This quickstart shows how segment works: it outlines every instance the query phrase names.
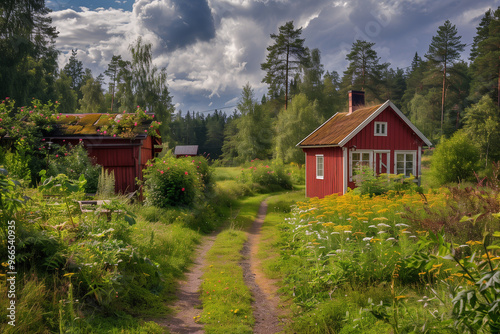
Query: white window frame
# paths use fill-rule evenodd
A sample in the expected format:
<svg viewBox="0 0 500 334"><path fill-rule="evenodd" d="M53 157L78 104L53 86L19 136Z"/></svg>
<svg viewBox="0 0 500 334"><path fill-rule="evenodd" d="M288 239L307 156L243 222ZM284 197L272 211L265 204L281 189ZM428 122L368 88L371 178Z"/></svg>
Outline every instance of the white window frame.
<svg viewBox="0 0 500 334"><path fill-rule="evenodd" d="M316 179L320 179L323 180L324 178L324 172L325 168L324 167L324 155L322 154L317 154L316 157ZM320 162L321 160L321 164Z"/></svg>
<svg viewBox="0 0 500 334"><path fill-rule="evenodd" d="M369 167L373 169L373 151L371 150L354 150L356 151L351 150L349 156L349 181L352 182L353 182L353 154L359 153L361 156L362 158L362 154L367 153L369 154Z"/></svg>
<svg viewBox="0 0 500 334"><path fill-rule="evenodd" d="M407 154L411 154L413 155L412 166L412 170L411 174L415 177L417 177L416 173L417 161L417 151L411 150L403 150L399 151L395 151L394 154L394 174L399 175L399 174L403 174L406 176L404 177L409 177L406 173L406 163L410 161L406 161L406 156ZM405 164L404 171L403 173L398 173L397 162L398 164L398 154L404 154L405 156L403 163Z"/></svg>
<svg viewBox="0 0 500 334"><path fill-rule="evenodd" d="M387 122L374 122L374 136L387 136ZM383 128L383 131L378 131L377 127L378 128L382 130Z"/></svg>

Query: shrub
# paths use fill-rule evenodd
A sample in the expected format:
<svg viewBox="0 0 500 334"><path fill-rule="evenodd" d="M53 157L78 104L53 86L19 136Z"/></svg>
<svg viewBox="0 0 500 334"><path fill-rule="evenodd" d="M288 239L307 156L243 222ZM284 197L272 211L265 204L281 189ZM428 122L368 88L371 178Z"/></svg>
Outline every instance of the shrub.
<svg viewBox="0 0 500 334"><path fill-rule="evenodd" d="M414 177L407 178L402 174L397 175L393 174L382 174L376 175L371 167L363 166L354 176L353 178L357 188L354 189L353 193L362 195L366 194L371 196L384 194L390 191L406 191L417 190L418 188L414 182Z"/></svg>
<svg viewBox="0 0 500 334"><path fill-rule="evenodd" d="M431 174L436 183L440 185L448 183L474 180L474 171L478 169L478 165L480 157L479 148L475 146L468 136L462 131L458 131L449 139L443 139L434 152L431 163Z"/></svg>
<svg viewBox="0 0 500 334"><path fill-rule="evenodd" d="M69 179L78 180L80 175L84 175L87 182L85 186L85 192L90 193L96 193L98 186L99 177L101 166L96 164L89 156L82 143L76 146L67 148L65 147L56 147L53 152L49 157L49 161L47 171L47 176L55 176L59 174L63 174L67 175Z"/></svg>
<svg viewBox="0 0 500 334"><path fill-rule="evenodd" d="M193 205L195 201L203 195L204 190L210 189L212 176L211 170L206 161L203 157L189 158L181 158L177 159L169 152L162 158L158 158L147 164L148 168L144 172L144 181L146 200L146 205L152 205L163 208L173 206L189 206Z"/></svg>
<svg viewBox="0 0 500 334"><path fill-rule="evenodd" d="M265 161L256 160L252 160L250 167L242 170L241 180L246 183L250 183L261 192L271 192L285 189L290 190L293 188L291 179L283 165L275 162L270 163Z"/></svg>

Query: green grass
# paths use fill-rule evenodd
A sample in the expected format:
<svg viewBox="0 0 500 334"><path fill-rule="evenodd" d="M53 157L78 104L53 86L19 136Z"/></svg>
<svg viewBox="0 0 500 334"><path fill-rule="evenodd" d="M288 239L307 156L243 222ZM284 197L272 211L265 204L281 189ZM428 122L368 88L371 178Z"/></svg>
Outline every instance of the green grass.
<svg viewBox="0 0 500 334"><path fill-rule="evenodd" d="M270 197L267 200L268 208L267 213L261 232L261 241L257 256L261 260L263 273L269 278L274 279L282 278L282 271L280 270L279 251L279 247L280 231L278 225L282 223L284 217L289 212L292 205L299 201L306 201L304 190L296 190L298 191L288 192Z"/></svg>
<svg viewBox="0 0 500 334"><path fill-rule="evenodd" d="M236 180L240 177L242 168L240 167L216 167L213 174L213 177L216 182L228 180Z"/></svg>
<svg viewBox="0 0 500 334"><path fill-rule="evenodd" d="M265 195L243 199L235 208L237 215L230 220L230 228L220 233L207 255L206 261L208 265L205 269L201 291L203 308L203 312L197 320L205 324L205 333L251 333L254 322L251 305L252 301L251 293L244 283L243 272L239 264L242 257L240 253L247 238L245 230L249 228L257 215L258 209Z"/></svg>

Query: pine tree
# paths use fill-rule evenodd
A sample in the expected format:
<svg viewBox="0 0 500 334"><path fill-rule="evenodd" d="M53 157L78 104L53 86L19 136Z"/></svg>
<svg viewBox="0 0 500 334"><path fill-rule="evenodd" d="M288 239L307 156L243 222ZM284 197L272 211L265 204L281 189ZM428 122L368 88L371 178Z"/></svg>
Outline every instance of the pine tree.
<svg viewBox="0 0 500 334"><path fill-rule="evenodd" d="M448 20L438 28L437 35L433 36L429 49L425 57L435 66L436 70L442 72L442 90L441 113L441 132L443 131L444 117L444 112L446 100L446 94L447 68L460 58L460 52L464 51L465 44L461 43L461 36L458 36L456 27Z"/></svg>
<svg viewBox="0 0 500 334"><path fill-rule="evenodd" d="M106 71L105 70L104 74L109 77L109 92L111 95L111 101L110 110L113 114L114 111L115 97L115 92L117 84L119 74L120 66L120 61L123 61L121 55L113 55L111 60Z"/></svg>
<svg viewBox="0 0 500 334"><path fill-rule="evenodd" d="M367 100L380 100L381 96L380 87L382 83L382 72L388 68L389 64L385 63L380 64L380 59L373 47L376 43L358 40L353 43L351 51L346 57L349 62L348 68L344 73L342 81L343 91L346 92L349 90L359 90L366 91Z"/></svg>
<svg viewBox="0 0 500 334"><path fill-rule="evenodd" d="M490 18L484 19L480 23L485 25L478 28L478 33L474 41L478 40L474 59L471 65L471 69L473 76L473 82L471 86L471 92L470 96L473 101L477 101L483 96L487 94L500 106L500 7L498 7Z"/></svg>
<svg viewBox="0 0 500 334"><path fill-rule="evenodd" d="M485 40L489 35L489 25L492 19L493 12L491 8L487 11L486 11L479 25L476 29L476 35L473 39L473 42L471 48L469 59L473 63L479 53L478 50L479 43Z"/></svg>
<svg viewBox="0 0 500 334"><path fill-rule="evenodd" d="M295 29L293 21L289 21L284 25L279 28L279 34L270 34L275 43L267 48L268 53L266 58L266 62L261 64L261 69L267 72L262 82L269 84L268 95L273 99L279 97L284 87L285 103L285 110L288 105L288 99L290 78L299 70L300 64L304 62L306 54L306 49L304 46L304 39L299 38L302 32L302 28Z"/></svg>

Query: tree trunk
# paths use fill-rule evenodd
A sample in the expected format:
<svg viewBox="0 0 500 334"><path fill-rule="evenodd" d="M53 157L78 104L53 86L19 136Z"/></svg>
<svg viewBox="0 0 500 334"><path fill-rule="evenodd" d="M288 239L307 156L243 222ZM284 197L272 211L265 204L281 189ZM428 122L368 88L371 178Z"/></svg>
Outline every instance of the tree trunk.
<svg viewBox="0 0 500 334"><path fill-rule="evenodd" d="M443 79L442 96L441 119L441 135L443 135L444 114L445 97L446 85L446 60L444 63Z"/></svg>
<svg viewBox="0 0 500 334"><path fill-rule="evenodd" d="M285 78L286 82L285 84L286 88L285 93L285 110L287 110L288 100L288 81L289 59L289 47L287 44L286 61L286 71Z"/></svg>

